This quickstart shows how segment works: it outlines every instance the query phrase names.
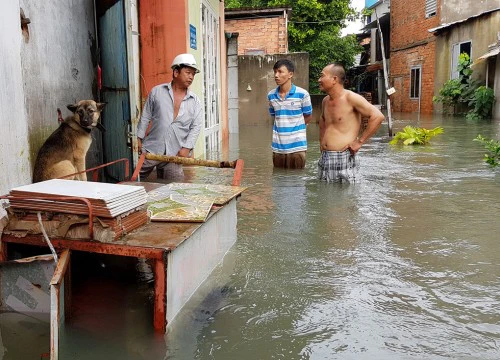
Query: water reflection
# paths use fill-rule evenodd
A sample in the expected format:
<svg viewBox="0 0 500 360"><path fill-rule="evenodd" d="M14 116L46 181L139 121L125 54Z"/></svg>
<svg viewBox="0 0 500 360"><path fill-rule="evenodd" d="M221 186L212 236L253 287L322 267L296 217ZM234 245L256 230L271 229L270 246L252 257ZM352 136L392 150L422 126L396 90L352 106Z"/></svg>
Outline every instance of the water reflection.
<svg viewBox="0 0 500 360"><path fill-rule="evenodd" d="M174 337L166 336L169 358L232 359L425 359L451 358L496 359L500 356L500 316L498 312L500 281L498 233L500 227L497 220L500 192L498 173L487 168L482 162L483 150L471 140L479 133L494 138L498 130L498 123L468 123L464 119L425 116L410 118L396 117L393 130L398 131L408 124L430 128L443 125L445 132L425 147L389 147L385 128L362 150L360 180L356 185L318 183L316 179L316 161L319 156L317 126L307 128L310 141L306 170L297 172L272 169L270 153L270 127L243 128L237 155L245 159L244 184L258 184L250 188L241 199L239 205L238 241L234 252L237 259L234 268L221 267L220 272L231 273L227 286L231 290L220 296L221 306L205 321L198 322L191 346L183 349ZM189 320L180 325L185 332L194 327Z"/></svg>
<svg viewBox="0 0 500 360"><path fill-rule="evenodd" d="M499 122L470 122L457 118L395 114L394 130L398 131L408 124L430 128L442 125L446 131L424 147L389 146L385 127L362 150L359 182L354 185L321 183L316 180L316 162L319 157L318 126L308 126L309 150L304 171L273 170L270 147L271 128L266 126L242 128L237 146L225 158L246 160L242 184L249 187L238 202L238 241L217 269L181 312L167 335L156 338L151 329L151 307L140 287L122 284L105 295L126 318L124 327L113 326L106 316L99 318L112 330L96 334L73 328L75 341L69 347L72 358L117 359L362 359L500 359L500 246L499 242L500 178L498 170L491 170L482 163L484 150L471 140L479 133L499 139ZM186 174L192 182L226 183L232 175L205 168L187 169ZM139 264L145 275L139 279L141 284L151 284L148 264ZM223 154L211 154L212 158L221 158Z"/></svg>

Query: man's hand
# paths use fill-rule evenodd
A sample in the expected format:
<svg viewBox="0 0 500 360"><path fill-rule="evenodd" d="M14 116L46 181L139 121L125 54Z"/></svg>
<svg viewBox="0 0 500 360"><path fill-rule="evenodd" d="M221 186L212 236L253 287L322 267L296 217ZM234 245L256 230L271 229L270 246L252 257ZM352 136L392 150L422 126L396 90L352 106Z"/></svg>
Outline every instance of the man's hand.
<svg viewBox="0 0 500 360"><path fill-rule="evenodd" d="M363 143L359 139L355 139L354 141L345 146L342 150L343 151L348 150L350 151L352 155L354 155L358 152L361 147Z"/></svg>
<svg viewBox="0 0 500 360"><path fill-rule="evenodd" d="M188 157L191 150L192 149L185 148L181 148L177 154L177 156L182 157Z"/></svg>
<svg viewBox="0 0 500 360"><path fill-rule="evenodd" d="M142 139L138 138L137 137L138 145L138 154L140 155L142 152Z"/></svg>

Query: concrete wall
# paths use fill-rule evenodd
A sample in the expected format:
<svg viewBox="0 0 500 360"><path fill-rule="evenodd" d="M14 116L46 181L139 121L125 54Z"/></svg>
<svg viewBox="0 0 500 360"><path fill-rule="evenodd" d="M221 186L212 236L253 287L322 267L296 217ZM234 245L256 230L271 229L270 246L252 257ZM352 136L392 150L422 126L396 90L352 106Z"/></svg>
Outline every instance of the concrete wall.
<svg viewBox="0 0 500 360"><path fill-rule="evenodd" d="M14 1L4 3L0 15L2 59L0 67L0 79L3 85L0 89L0 103L1 109L0 122L3 136L0 142L0 193L4 194L13 187L30 183L31 179L32 166L39 148L45 140L57 127L57 108L61 109L64 116L69 114L66 105L82 99L94 98L92 88L94 73L91 53L95 37L93 7L93 0L64 3L29 0ZM88 156L88 165L96 164L99 153L95 150L100 141L100 135L95 131L93 136L99 136ZM31 22L27 27L27 31L22 32L20 24L20 7Z"/></svg>
<svg viewBox="0 0 500 360"><path fill-rule="evenodd" d="M391 97L391 103L395 112L413 112L419 110L423 113L432 113L433 109L432 98L434 94L434 72L436 40L433 34L429 33L428 29L435 27L439 24L439 5L437 15L429 18L425 17L425 0L416 0L412 2L412 11L408 11L408 2L404 0L391 0L391 51L390 84L396 89L396 93ZM421 99L410 99L410 79L411 67L421 66Z"/></svg>
<svg viewBox="0 0 500 360"><path fill-rule="evenodd" d="M238 120L239 107L238 104L238 57L237 53L238 49L238 36L231 36L227 41L227 73L228 87L227 85L228 93L228 113L229 133L239 133Z"/></svg>
<svg viewBox="0 0 500 360"><path fill-rule="evenodd" d="M241 55L250 54L248 55L288 53L287 30L287 22L285 16L279 17L257 17L249 19L230 19L225 21L225 31L230 33L239 32L238 47L238 54Z"/></svg>
<svg viewBox="0 0 500 360"><path fill-rule="evenodd" d="M0 14L0 49L2 49L2 61L0 61L0 80L2 84L0 88L0 125L2 132L0 139L0 195L4 195L13 187L30 183L31 175L30 154L28 140L28 124L26 120L26 109L24 105L24 93L21 60L21 50L23 39L19 19L19 10L20 6L18 1L8 1L3 4Z"/></svg>
<svg viewBox="0 0 500 360"><path fill-rule="evenodd" d="M441 24L453 22L466 19L470 17L481 13L488 10L492 10L500 7L500 4L498 0L476 0L472 1L454 0L441 0L441 11L440 22Z"/></svg>
<svg viewBox="0 0 500 360"><path fill-rule="evenodd" d="M39 149L48 136L58 127L57 116L57 108L61 109L64 117L71 114L65 106L84 99L94 99L93 86L95 75L92 55L95 45L95 32L93 0L85 0L61 4L57 2L42 2L34 0L23 0L18 3L24 11L26 17L30 18L29 33L29 40L22 42L21 53L25 102L29 127L29 136L30 152L33 163ZM94 130L93 135L94 143L87 157L87 165L93 166L101 163L102 157L96 146L101 142L100 132Z"/></svg>
<svg viewBox="0 0 500 360"><path fill-rule="evenodd" d="M444 83L451 78L451 57L453 44L465 41L471 41L472 44L471 57L473 61L488 51L488 45L495 43L497 38L497 33L500 28L500 10L493 13L480 17L450 28L449 30L438 35L436 39L436 54L435 77L434 92L437 94ZM487 61L482 62L473 66L473 77L480 80L484 83ZM441 107L435 107L438 112L442 111ZM494 70L490 68L490 71Z"/></svg>
<svg viewBox="0 0 500 360"><path fill-rule="evenodd" d="M319 122L321 115L321 108L322 102L324 98L327 95L323 94L314 94L316 95L311 95L311 100L313 111L313 116L311 122L314 123L319 123Z"/></svg>
<svg viewBox="0 0 500 360"><path fill-rule="evenodd" d="M293 53L291 54L279 54L260 56L238 56L238 83L239 105L239 125L255 125L267 123L268 124L272 123L272 118L269 116L267 95L270 90L276 87L274 79L273 65L278 60L284 58L290 58L295 64L296 69L293 81L296 85L308 90L309 88L309 53Z"/></svg>

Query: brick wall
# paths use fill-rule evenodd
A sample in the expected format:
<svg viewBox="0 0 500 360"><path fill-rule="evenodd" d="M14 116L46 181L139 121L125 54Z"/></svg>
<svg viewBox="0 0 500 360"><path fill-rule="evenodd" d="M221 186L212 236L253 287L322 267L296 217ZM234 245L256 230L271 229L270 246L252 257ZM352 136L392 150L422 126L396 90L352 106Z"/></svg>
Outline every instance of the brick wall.
<svg viewBox="0 0 500 360"><path fill-rule="evenodd" d="M286 21L284 17L274 17L264 18L243 19L230 19L225 21L225 32L235 32L239 33L238 40L238 55L276 54L288 52L288 47Z"/></svg>
<svg viewBox="0 0 500 360"><path fill-rule="evenodd" d="M391 103L395 112L411 112L418 111L419 105L419 99L410 99L410 75L411 67L421 66L421 88L420 109L421 113L432 113L433 109L432 98L434 94L435 44L436 37L427 30L439 25L440 1L438 0L438 7L437 14L429 18L425 18L425 0L413 0L410 11L407 0L391 0L391 47L390 70L390 82L397 92L391 96Z"/></svg>

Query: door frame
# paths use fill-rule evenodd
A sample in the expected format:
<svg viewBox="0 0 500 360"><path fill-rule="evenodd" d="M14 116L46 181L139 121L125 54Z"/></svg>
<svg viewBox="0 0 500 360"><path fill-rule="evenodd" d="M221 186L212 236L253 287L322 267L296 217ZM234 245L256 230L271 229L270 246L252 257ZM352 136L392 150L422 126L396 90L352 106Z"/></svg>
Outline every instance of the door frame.
<svg viewBox="0 0 500 360"><path fill-rule="evenodd" d="M204 104L205 111L204 128L205 154L215 151L220 153L222 140L221 135L221 126L220 75L220 45L219 32L220 26L219 19L216 12L207 1L202 1L200 5L201 33L202 38L201 47L203 66L203 82ZM211 30L211 35L206 31ZM209 43L212 39L212 44Z"/></svg>

